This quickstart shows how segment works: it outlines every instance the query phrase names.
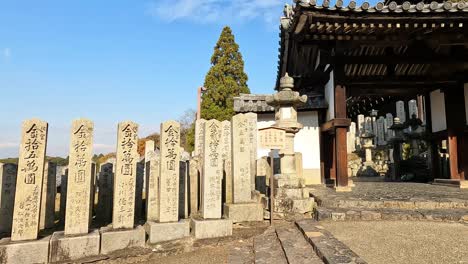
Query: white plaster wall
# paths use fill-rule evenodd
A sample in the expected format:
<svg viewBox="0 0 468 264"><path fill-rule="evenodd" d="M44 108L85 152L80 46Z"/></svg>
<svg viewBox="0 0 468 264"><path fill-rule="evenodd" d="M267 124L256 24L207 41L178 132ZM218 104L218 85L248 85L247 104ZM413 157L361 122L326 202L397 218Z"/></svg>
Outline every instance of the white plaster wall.
<svg viewBox="0 0 468 264"><path fill-rule="evenodd" d="M437 90L430 93L430 102L431 112L432 126L432 130L433 132L437 132L442 131L447 129L446 119L445 104L445 98L444 94L439 90Z"/></svg>
<svg viewBox="0 0 468 264"><path fill-rule="evenodd" d="M330 74L330 78L328 83L325 86L324 97L329 106L326 113L326 121L328 121L335 118L334 99L334 83L333 70Z"/></svg>
<svg viewBox="0 0 468 264"><path fill-rule="evenodd" d="M465 107L466 119L466 123L468 126L468 83L465 83L464 85L464 89L465 103Z"/></svg>
<svg viewBox="0 0 468 264"><path fill-rule="evenodd" d="M298 112L298 121L304 125L304 128L297 133L295 137L295 142L294 146L295 152L301 152L303 159L303 169L320 169L320 148L319 131L320 131L318 119L318 113L315 111L308 112Z"/></svg>

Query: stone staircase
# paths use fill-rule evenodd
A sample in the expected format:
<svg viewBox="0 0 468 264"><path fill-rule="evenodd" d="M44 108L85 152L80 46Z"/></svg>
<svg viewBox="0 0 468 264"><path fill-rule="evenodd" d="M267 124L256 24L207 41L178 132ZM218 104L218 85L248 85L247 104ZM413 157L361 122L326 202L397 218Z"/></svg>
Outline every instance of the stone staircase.
<svg viewBox="0 0 468 264"><path fill-rule="evenodd" d="M374 221L378 220L401 221L409 220L422 221L442 221L468 223L468 203L462 200L456 202L452 201L448 202L424 201L392 200L382 200L378 201L372 200L357 200L333 199L327 200L325 196L320 198L316 197L317 207L314 213L315 220L322 221L330 220L335 221Z"/></svg>
<svg viewBox="0 0 468 264"><path fill-rule="evenodd" d="M282 222L268 228L263 234L254 237L252 245L231 249L228 259L228 263L233 264L245 264L249 263L262 264L303 264L307 263L314 264L324 263L316 254L313 247L306 239L303 233L292 223Z"/></svg>

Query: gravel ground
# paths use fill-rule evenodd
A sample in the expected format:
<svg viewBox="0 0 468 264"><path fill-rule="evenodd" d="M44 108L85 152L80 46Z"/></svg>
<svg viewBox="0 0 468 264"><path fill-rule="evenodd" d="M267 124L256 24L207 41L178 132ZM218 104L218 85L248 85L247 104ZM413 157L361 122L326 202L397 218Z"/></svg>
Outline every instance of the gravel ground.
<svg viewBox="0 0 468 264"><path fill-rule="evenodd" d="M463 264L468 263L468 226L456 223L426 222L395 222L379 221L377 222L322 222L321 225L349 247L355 252L371 264L399 263L406 264L410 263L415 264L424 263L447 264L452 263Z"/></svg>

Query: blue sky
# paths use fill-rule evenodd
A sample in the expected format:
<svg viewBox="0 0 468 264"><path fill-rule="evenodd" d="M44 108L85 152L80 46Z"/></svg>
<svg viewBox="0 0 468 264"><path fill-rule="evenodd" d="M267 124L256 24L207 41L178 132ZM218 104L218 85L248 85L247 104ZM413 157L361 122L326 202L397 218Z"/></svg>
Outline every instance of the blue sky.
<svg viewBox="0 0 468 264"><path fill-rule="evenodd" d="M285 0L216 0L94 1L90 0L74 1L26 1L19 0L0 2L0 85L1 97L0 112L3 118L0 124L0 158L18 156L21 122L26 119L37 117L49 122L48 155L67 155L69 145L69 131L72 120L80 117L92 119L95 124L95 153L113 152L115 148L117 122L131 119L140 125L140 137L159 131L160 122L179 118L186 109L196 109L196 88L203 84L204 77L210 66L210 59L214 46L223 26L231 25L245 62L245 70L249 77L249 87L253 93L272 93L276 77L278 46L279 21Z"/></svg>

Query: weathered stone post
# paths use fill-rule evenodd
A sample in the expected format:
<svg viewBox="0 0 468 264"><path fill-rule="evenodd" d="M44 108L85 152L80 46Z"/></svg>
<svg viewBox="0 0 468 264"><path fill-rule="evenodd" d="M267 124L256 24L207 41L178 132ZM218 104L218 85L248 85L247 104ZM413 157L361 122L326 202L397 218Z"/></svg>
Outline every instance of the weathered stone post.
<svg viewBox="0 0 468 264"><path fill-rule="evenodd" d="M3 240L0 246L0 260L4 263L48 263L49 241L50 237L38 240L36 240L38 236L43 177L46 152L48 125L46 122L36 119L23 121L18 167L18 171L16 181L15 200L13 212L12 231L10 239ZM2 214L0 218L7 217Z"/></svg>
<svg viewBox="0 0 468 264"><path fill-rule="evenodd" d="M92 196L92 186L94 182L93 175L94 175L92 162L93 130L94 126L92 121L84 119L73 120L71 131L71 139L69 151L69 165L67 185L67 199L66 208L65 227L64 231L55 232L52 236L50 244L50 248L49 262L67 261L99 254L100 242L100 236L97 230L89 233L90 216L92 212L91 202Z"/></svg>
<svg viewBox="0 0 468 264"><path fill-rule="evenodd" d="M232 221L221 219L222 188L221 187L223 174L223 162L221 148L221 123L216 120L210 120L205 122L204 139L204 148L202 158L201 197L200 214L201 218L192 217L191 226L195 238L205 238L226 236L232 234ZM247 181L248 189L250 189L250 174L247 174ZM248 159L250 156L250 152L247 152Z"/></svg>
<svg viewBox="0 0 468 264"><path fill-rule="evenodd" d="M113 197L113 180L114 176L113 171L113 163L106 163L101 165L101 169L99 173L98 186L98 207L97 214L96 218L98 223L105 225L111 223L112 219Z"/></svg>
<svg viewBox="0 0 468 264"><path fill-rule="evenodd" d="M56 187L56 178L57 164L50 162L46 162L45 165L44 177L43 182L41 203L40 224L40 230L54 227L55 215L55 209Z"/></svg>
<svg viewBox="0 0 468 264"><path fill-rule="evenodd" d="M251 140L251 132L252 128L249 127L252 123L249 116L244 114L238 114L232 117L232 164L233 186L233 203L226 203L224 206L225 215L234 222L255 221L259 221L263 220L263 209L260 203L257 203L252 200L252 192L254 186L251 181L252 177L252 158L251 153L256 152L251 149L256 148L256 141ZM254 164L256 168L256 159Z"/></svg>
<svg viewBox="0 0 468 264"><path fill-rule="evenodd" d="M145 230L140 226L134 229L136 180L137 164L139 157L137 150L138 136L138 125L130 121L126 121L118 124L117 133L117 145L114 181L113 210L112 225L101 229L101 253L106 254L110 252L129 247L143 247L145 243Z"/></svg>
<svg viewBox="0 0 468 264"><path fill-rule="evenodd" d="M145 158L146 164L146 173L147 183L146 190L147 188L146 194L147 192L146 201L146 213L147 221L157 222L159 219L159 187L160 159L159 155L156 154L154 150L151 152L147 153L146 160Z"/></svg>
<svg viewBox="0 0 468 264"><path fill-rule="evenodd" d="M46 150L48 127L46 122L35 119L24 121L22 129L22 138L20 147L20 151L16 189L11 241L33 240L37 238L39 226L40 207Z"/></svg>
<svg viewBox="0 0 468 264"><path fill-rule="evenodd" d="M12 225L14 204L15 196L16 183L17 173L17 165L8 163L4 164L0 163L0 226L0 233L10 233Z"/></svg>
<svg viewBox="0 0 468 264"><path fill-rule="evenodd" d="M221 152L223 162L224 178L224 187L223 185L224 192L223 203L232 203L232 195L233 195L232 191L233 187L232 172L232 155L231 122L226 120L221 123Z"/></svg>
<svg viewBox="0 0 468 264"><path fill-rule="evenodd" d="M159 182L158 205L159 213L157 222L147 221L145 225L145 229L149 237L149 243L155 243L178 239L189 235L189 221L179 221L179 191L180 169L180 124L175 121L168 121L161 124L160 135L161 133L159 176Z"/></svg>
<svg viewBox="0 0 468 264"><path fill-rule="evenodd" d="M275 127L281 128L286 132L285 147L279 151L280 157L281 174L274 176L275 185L276 189L274 194L275 198L272 211L280 213L304 213L311 212L313 208L313 199L310 199L305 187L304 179L297 176L294 151L294 140L295 134L304 126L297 122L297 106L303 104L308 100L306 95L300 96L298 92L293 91L294 85L294 79L286 75L280 79L280 83L279 92L269 96L266 99L267 104L275 107Z"/></svg>

